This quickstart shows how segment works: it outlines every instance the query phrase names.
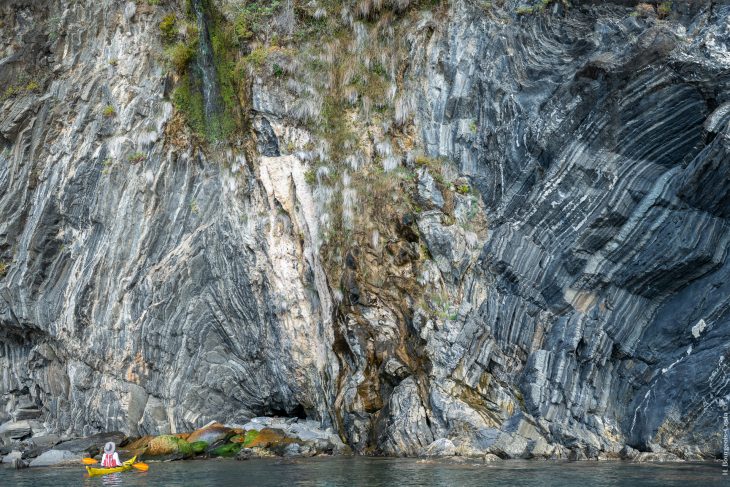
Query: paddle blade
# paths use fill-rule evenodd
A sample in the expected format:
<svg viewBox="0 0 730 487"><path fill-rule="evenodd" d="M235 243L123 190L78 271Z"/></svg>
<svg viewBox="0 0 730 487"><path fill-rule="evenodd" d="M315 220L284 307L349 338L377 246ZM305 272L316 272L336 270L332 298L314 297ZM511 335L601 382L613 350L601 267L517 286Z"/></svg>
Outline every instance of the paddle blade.
<svg viewBox="0 0 730 487"><path fill-rule="evenodd" d="M135 468L141 471L147 471L149 468L148 464L142 462L138 462L131 465Z"/></svg>
<svg viewBox="0 0 730 487"><path fill-rule="evenodd" d="M98 463L98 461L92 458L85 457L87 458L82 458L82 463L86 465L93 465Z"/></svg>

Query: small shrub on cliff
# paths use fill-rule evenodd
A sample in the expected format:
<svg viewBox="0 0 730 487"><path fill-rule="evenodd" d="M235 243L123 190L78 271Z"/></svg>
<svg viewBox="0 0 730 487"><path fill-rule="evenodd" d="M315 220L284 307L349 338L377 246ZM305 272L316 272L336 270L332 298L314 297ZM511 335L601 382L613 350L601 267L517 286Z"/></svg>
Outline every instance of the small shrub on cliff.
<svg viewBox="0 0 730 487"><path fill-rule="evenodd" d="M657 9L657 13L659 17L659 18L663 19L667 17L671 14L672 10L672 3L668 1L665 1L658 5Z"/></svg>
<svg viewBox="0 0 730 487"><path fill-rule="evenodd" d="M640 3L636 5L635 10L632 15L640 17L646 17L655 15L654 6L648 3Z"/></svg>
<svg viewBox="0 0 730 487"><path fill-rule="evenodd" d="M281 4L281 0L255 0L250 2L242 8L236 16L233 25L233 30L235 35L239 42L251 39L255 34L265 32L267 27L268 21L274 14L278 12Z"/></svg>
<svg viewBox="0 0 730 487"><path fill-rule="evenodd" d="M162 20L159 25L159 26L163 40L167 42L173 42L177 35L177 28L176 16L173 14L167 14Z"/></svg>
<svg viewBox="0 0 730 487"><path fill-rule="evenodd" d="M107 158L101 163L104 168L101 172L103 175L107 175L111 172L114 162L111 158Z"/></svg>
<svg viewBox="0 0 730 487"><path fill-rule="evenodd" d="M204 137L206 129L202 94L199 88L188 75L184 75L174 92L172 97L175 108L184 115L185 119L192 130L199 136Z"/></svg>
<svg viewBox="0 0 730 487"><path fill-rule="evenodd" d="M521 16L525 15L528 15L534 13L534 7L530 6L521 6L516 9L516 14Z"/></svg>
<svg viewBox="0 0 730 487"><path fill-rule="evenodd" d="M4 100L11 97L17 95L18 91L17 87L11 85L7 87L4 91L1 99Z"/></svg>
<svg viewBox="0 0 730 487"><path fill-rule="evenodd" d="M261 67L266 61L269 55L269 49L264 46L259 46L254 49L246 56L242 58L242 63L250 65L256 67Z"/></svg>
<svg viewBox="0 0 730 487"><path fill-rule="evenodd" d="M421 166L428 166L430 165L432 160L426 156L420 154L415 157L414 162L416 165Z"/></svg>
<svg viewBox="0 0 730 487"><path fill-rule="evenodd" d="M6 274L9 267L9 264L3 261L0 261L0 277L2 277Z"/></svg>
<svg viewBox="0 0 730 487"><path fill-rule="evenodd" d="M448 295L441 293L433 293L427 297L429 305L435 316L443 320L448 320L453 321L458 317L457 308L449 299Z"/></svg>
<svg viewBox="0 0 730 487"><path fill-rule="evenodd" d="M181 42L180 42L167 49L166 53L167 57L175 70L180 74L185 72L189 63L195 55L194 49L186 44Z"/></svg>
<svg viewBox="0 0 730 487"><path fill-rule="evenodd" d="M42 86L38 82L34 80L27 81L27 83L23 81L19 84L7 86L0 97L0 102L8 98L19 95L23 95L34 92L38 92Z"/></svg>
<svg viewBox="0 0 730 487"><path fill-rule="evenodd" d="M145 154L141 152L135 152L128 157L128 162L132 164L136 164L141 162L145 160L146 158Z"/></svg>
<svg viewBox="0 0 730 487"><path fill-rule="evenodd" d="M58 38L60 34L61 18L60 16L50 17L46 22L47 26L48 37L51 42L55 42Z"/></svg>
<svg viewBox="0 0 730 487"><path fill-rule="evenodd" d="M245 13L239 13L234 21L234 27L233 25L234 32L239 42L243 40L247 40L251 38L253 34L249 27L249 22L248 18Z"/></svg>
<svg viewBox="0 0 730 487"><path fill-rule="evenodd" d="M115 116L116 114L115 108L111 105L106 105L108 106L105 106L102 112L103 116L106 118L110 118Z"/></svg>
<svg viewBox="0 0 730 487"><path fill-rule="evenodd" d="M310 186L314 186L316 183L316 173L314 169L310 169L305 172L304 177L306 183Z"/></svg>

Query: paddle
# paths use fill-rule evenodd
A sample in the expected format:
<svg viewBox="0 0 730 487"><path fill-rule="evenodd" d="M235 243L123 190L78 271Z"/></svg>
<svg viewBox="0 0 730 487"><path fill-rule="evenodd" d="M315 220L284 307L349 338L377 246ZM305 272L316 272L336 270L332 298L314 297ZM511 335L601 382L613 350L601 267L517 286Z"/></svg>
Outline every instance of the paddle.
<svg viewBox="0 0 730 487"><path fill-rule="evenodd" d="M132 468L133 467L141 471L147 471L149 468L148 464L147 464L143 462L139 462L132 464ZM82 463L86 465L93 465L98 463L98 461L92 458L82 458Z"/></svg>

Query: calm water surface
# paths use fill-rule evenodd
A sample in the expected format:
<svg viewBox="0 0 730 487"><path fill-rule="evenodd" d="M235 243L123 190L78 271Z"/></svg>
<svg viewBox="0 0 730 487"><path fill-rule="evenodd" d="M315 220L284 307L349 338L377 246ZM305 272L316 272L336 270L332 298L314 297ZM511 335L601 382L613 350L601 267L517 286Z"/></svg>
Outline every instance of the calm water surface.
<svg viewBox="0 0 730 487"><path fill-rule="evenodd" d="M404 459L391 459L354 457L298 460L216 460L158 463L151 463L148 472L135 471L94 478L85 477L84 467L28 469L19 471L4 469L0 470L0 486L60 487L77 485L86 487L139 486L284 486L288 487L415 486L429 485L474 487L479 486L593 487L624 486L638 487L653 486L730 486L730 478L722 475L721 464L675 464L669 465L577 462L573 463L533 461L511 461L494 464L452 464Z"/></svg>

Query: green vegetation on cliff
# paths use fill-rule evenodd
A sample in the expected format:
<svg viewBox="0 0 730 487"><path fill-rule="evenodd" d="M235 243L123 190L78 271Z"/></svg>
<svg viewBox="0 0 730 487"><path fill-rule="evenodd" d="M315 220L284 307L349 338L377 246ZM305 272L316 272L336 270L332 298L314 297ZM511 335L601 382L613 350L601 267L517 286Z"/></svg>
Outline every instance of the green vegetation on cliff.
<svg viewBox="0 0 730 487"><path fill-rule="evenodd" d="M236 64L241 55L239 42L233 25L217 10L212 2L205 0L201 4L205 12L206 25L209 38L201 40L200 36L206 34L198 28L197 21L193 7L189 2L164 16L159 25L161 39L164 45L165 55L171 69L176 75L176 85L171 96L176 109L184 118L192 131L200 140L210 142L230 140L236 131L244 125L242 104L239 92L244 89L244 79L237 74ZM215 84L220 93L222 107L214 113L206 114L200 68L198 64L199 48L202 41L209 42L212 49Z"/></svg>

